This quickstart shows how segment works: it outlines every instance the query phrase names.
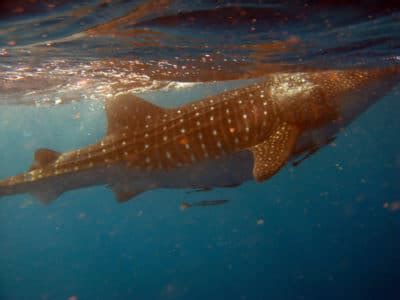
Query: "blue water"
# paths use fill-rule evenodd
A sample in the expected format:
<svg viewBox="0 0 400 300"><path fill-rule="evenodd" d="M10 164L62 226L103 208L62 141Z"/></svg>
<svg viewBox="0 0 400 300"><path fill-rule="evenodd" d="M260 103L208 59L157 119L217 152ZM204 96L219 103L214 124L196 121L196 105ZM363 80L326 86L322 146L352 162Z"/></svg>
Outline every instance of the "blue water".
<svg viewBox="0 0 400 300"><path fill-rule="evenodd" d="M0 204L0 299L275 299L399 299L400 254L400 123L398 118L400 89L398 85L392 92L372 107L341 133L333 145L327 146L296 168L288 166L271 179L261 184L248 182L237 188L219 189L203 193L187 194L185 190L156 190L147 192L124 204L118 204L110 190L104 187L96 187L65 193L51 205L43 206L28 195L2 198ZM172 63L180 59L168 58L167 46L128 46L114 36L112 47L105 47L102 41L96 41L93 48L76 47L76 42L53 42L128 13L138 2L119 2L99 16L95 0L85 4L96 9L85 13L85 24L78 28L58 19L79 5L73 2L58 6L49 11L41 8L17 15L10 12L2 17L0 29L15 27L25 35L14 35L10 29L1 38L4 55L0 56L2 103L0 110L0 178L26 170L36 149L43 147L64 151L93 143L105 134L106 122L103 106L107 86L119 78L109 74L127 70L111 69L109 65L82 73L82 67L114 55L120 59L139 59L147 63L161 58ZM396 6L352 6L348 4L329 7L305 21L275 23L270 33L267 21L257 33L255 43L272 41L279 31L286 31L308 42L302 50L265 57L266 62L281 60L286 63L331 66L384 65L399 58L399 13ZM173 36L180 46L186 43L191 45L180 58L211 50L187 42L188 32L206 35L212 49L220 47L221 32L228 32L226 44L239 45L252 37L245 29L247 23L240 23L230 31L224 22L206 26L208 19L195 26L178 27L175 23L156 21L147 21L146 26ZM243 81L223 81L166 89L148 85L139 91L141 96L157 104L170 107L217 93L227 88L243 85ZM195 1L191 4L178 1L159 14L171 15L175 12L211 8L217 5L212 1ZM183 211L178 208L182 201L229 199L227 205L193 208ZM59 20L45 38L35 31L30 35L23 23ZM45 53L32 46L33 42L50 42L57 45ZM323 22L320 15L338 13L331 18L332 27L316 30ZM58 99L72 91L77 91L74 98L59 104ZM223 55L232 58L242 51L234 47ZM12 76L21 76L23 84L10 86ZM7 44L20 36L15 46ZM79 56L66 51L75 48ZM270 2L269 6L276 7L280 2ZM175 77L165 80L173 82L180 81ZM162 45L171 39L160 39ZM240 53L246 60L250 54ZM20 69L30 65L32 70ZM232 31L240 36L235 40ZM41 74L37 68L45 68Z"/></svg>

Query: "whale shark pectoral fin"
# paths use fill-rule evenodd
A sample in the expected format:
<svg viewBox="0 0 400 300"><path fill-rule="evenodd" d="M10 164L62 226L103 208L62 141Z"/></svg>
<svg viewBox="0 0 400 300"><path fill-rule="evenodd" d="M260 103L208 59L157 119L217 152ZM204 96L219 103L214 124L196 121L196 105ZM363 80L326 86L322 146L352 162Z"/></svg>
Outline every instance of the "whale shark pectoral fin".
<svg viewBox="0 0 400 300"><path fill-rule="evenodd" d="M160 118L167 110L144 100L130 93L120 94L106 101L106 109L108 124L107 134L111 134L122 130L133 129L144 126L146 122L146 118L151 118L147 121L153 121L150 119Z"/></svg>
<svg viewBox="0 0 400 300"><path fill-rule="evenodd" d="M47 205L51 203L60 196L63 192L54 191L50 190L51 191L40 191L32 192L31 195L37 199L43 204Z"/></svg>
<svg viewBox="0 0 400 300"><path fill-rule="evenodd" d="M265 180L277 173L288 160L294 148L299 134L299 130L296 126L285 123L278 126L270 136L263 142L250 148L253 154L254 159L253 174L256 181L260 182Z"/></svg>
<svg viewBox="0 0 400 300"><path fill-rule="evenodd" d="M55 161L59 157L61 153L58 152L50 149L42 148L36 151L34 155L34 160L29 170L31 171L32 170L43 167Z"/></svg>
<svg viewBox="0 0 400 300"><path fill-rule="evenodd" d="M122 185L113 185L115 186L110 186L111 189L115 195L116 199L118 203L122 203L126 202L140 194L146 191L146 190L134 188L135 187L129 187Z"/></svg>

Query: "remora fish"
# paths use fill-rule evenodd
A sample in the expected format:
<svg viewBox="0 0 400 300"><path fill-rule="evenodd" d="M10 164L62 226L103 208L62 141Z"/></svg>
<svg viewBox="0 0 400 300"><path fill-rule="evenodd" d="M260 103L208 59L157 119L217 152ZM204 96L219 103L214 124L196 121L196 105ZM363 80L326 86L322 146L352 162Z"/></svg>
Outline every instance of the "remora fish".
<svg viewBox="0 0 400 300"><path fill-rule="evenodd" d="M118 201L123 202L144 191L156 188L204 188L230 186L241 183L252 178L259 182L268 179L281 169L289 160L307 152L311 153L331 140L337 132L389 91L400 80L400 66L369 69L336 70L273 74L265 77L259 82L239 89L229 91L172 109L161 108L130 94L119 95L106 103L108 130L106 136L96 144L62 154L48 149L37 149L30 171L0 181L0 196L27 193L33 194L44 203L49 203L65 191L95 185L108 185L115 193Z"/></svg>
<svg viewBox="0 0 400 300"><path fill-rule="evenodd" d="M229 202L229 200L224 199L220 199L218 200L203 200L196 202L192 203L184 202L181 203L180 208L181 210L185 210L192 207L201 207L212 206L216 206L225 204Z"/></svg>

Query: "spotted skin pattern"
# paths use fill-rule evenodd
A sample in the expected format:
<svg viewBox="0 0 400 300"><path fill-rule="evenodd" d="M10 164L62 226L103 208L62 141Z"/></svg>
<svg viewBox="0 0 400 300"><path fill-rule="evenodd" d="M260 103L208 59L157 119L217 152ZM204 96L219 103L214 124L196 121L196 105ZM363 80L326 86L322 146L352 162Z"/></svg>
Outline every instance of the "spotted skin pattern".
<svg viewBox="0 0 400 300"><path fill-rule="evenodd" d="M238 90L189 104L173 110L163 110L162 115L157 115L159 111L153 113L150 107L142 125L136 130L129 126L116 129L103 140L92 146L63 154L49 167L31 171L30 174L39 174L43 177L66 173L96 166L110 166L116 163L121 163L129 167L145 171L158 169L169 170L207 159L217 159L226 154L244 149L257 144L266 139L277 120L277 115L273 108L273 104L267 99L263 100L261 87L258 83L242 90ZM128 94L118 95L114 100L115 105L122 105L126 102L132 101L132 96ZM139 100L135 105L141 105L143 100Z"/></svg>
<svg viewBox="0 0 400 300"><path fill-rule="evenodd" d="M382 69L281 73L266 76L258 82L245 87L229 91L172 109L165 109L152 104L131 94L120 94L108 100L106 104L108 127L106 136L97 143L80 149L61 154L47 149L40 149L36 152L34 162L28 172L0 181L0 196L29 192L38 194L43 189L53 191L51 197L42 197L47 199L53 198L66 190L99 184L109 184L115 176L115 167L127 170L135 170L139 174L152 174L152 172L168 172L201 164L206 161L217 161L227 156L244 151L251 151L253 155L253 178L259 181L264 181L280 170L290 158L315 146L309 137L315 132L328 127L337 130L346 125L359 114L393 87L399 78L399 67L391 67ZM125 198L136 193L128 190L119 191ZM322 137L327 140L332 136L331 130ZM84 174L83 180L73 180L79 174Z"/></svg>

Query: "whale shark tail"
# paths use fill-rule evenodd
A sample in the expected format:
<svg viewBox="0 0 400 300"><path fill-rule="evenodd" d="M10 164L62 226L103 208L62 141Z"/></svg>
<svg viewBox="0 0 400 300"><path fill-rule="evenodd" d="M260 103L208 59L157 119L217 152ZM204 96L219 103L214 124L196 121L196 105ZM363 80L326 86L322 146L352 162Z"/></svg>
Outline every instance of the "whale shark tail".
<svg viewBox="0 0 400 300"><path fill-rule="evenodd" d="M57 160L60 155L59 152L44 148L40 148L35 152L33 161L30 167L27 172L14 176L5 179L0 181L0 197L9 196L22 193L29 193L40 202L44 204L49 204L64 192L57 189L49 189L39 186L33 188L34 184L36 184L37 175L36 171L45 167Z"/></svg>

